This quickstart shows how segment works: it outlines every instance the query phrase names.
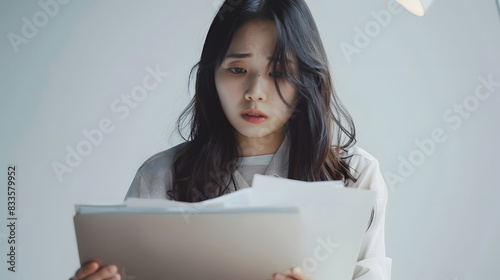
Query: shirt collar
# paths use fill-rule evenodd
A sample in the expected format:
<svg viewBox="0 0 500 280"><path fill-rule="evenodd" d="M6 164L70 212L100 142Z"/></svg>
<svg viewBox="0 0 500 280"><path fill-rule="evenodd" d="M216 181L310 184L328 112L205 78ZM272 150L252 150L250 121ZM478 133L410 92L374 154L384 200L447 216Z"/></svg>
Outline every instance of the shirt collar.
<svg viewBox="0 0 500 280"><path fill-rule="evenodd" d="M264 175L272 176L277 177L287 178L288 170L289 152L289 148L290 142L288 135L285 136L280 146L277 151L274 155L266 170ZM233 174L234 180L239 189L248 188L250 187L246 180L241 175L237 169ZM236 190L235 185L231 186L232 191Z"/></svg>
<svg viewBox="0 0 500 280"><path fill-rule="evenodd" d="M266 170L265 175L267 175L286 178L288 173L289 150L289 139L287 134L286 134L280 146L275 154L271 160L270 164Z"/></svg>

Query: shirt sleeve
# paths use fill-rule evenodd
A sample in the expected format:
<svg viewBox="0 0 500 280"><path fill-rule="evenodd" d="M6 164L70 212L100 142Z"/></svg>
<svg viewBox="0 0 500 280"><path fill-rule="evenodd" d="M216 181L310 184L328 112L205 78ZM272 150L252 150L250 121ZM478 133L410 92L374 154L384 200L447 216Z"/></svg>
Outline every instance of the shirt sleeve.
<svg viewBox="0 0 500 280"><path fill-rule="evenodd" d="M354 154L351 159L354 163L354 175L358 174L356 182L351 182L348 187L371 190L376 191L376 198L373 211L373 217L369 226L363 238L353 276L353 280L391 280L391 275L392 259L386 257L385 246L385 216L387 201L387 188L380 171L379 164L377 160L362 150L360 154Z"/></svg>
<svg viewBox="0 0 500 280"><path fill-rule="evenodd" d="M144 162L139 168L126 194L125 199L132 198L163 199L168 199L167 192L171 189L173 176L172 163L173 163L174 155L181 146L180 145L154 155Z"/></svg>
<svg viewBox="0 0 500 280"><path fill-rule="evenodd" d="M146 179L142 174L141 169L139 169L136 174L126 195L124 199L125 200L129 198L151 198L151 193L148 185L146 181Z"/></svg>

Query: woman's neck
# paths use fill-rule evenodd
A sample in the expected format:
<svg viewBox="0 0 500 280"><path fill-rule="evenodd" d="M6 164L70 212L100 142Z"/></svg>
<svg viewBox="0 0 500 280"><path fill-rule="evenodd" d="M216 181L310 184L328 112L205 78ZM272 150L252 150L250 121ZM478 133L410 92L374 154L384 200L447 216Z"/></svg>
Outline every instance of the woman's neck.
<svg viewBox="0 0 500 280"><path fill-rule="evenodd" d="M283 130L261 137L248 137L236 132L236 137L239 145L241 149L241 157L250 156L254 156L272 154L276 153L282 142L285 136L285 129L281 129Z"/></svg>

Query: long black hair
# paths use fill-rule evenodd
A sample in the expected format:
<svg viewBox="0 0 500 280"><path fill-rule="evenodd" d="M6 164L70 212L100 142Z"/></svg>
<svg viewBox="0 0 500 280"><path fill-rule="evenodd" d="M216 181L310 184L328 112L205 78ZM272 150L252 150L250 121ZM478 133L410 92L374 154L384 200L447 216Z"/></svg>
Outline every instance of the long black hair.
<svg viewBox="0 0 500 280"><path fill-rule="evenodd" d="M183 138L188 141L175 157L174 164L174 179L168 195L175 200L194 202L216 197L229 192L231 183L235 182L232 174L238 167L239 146L233 128L224 114L216 89L214 78L215 72L221 64L236 32L241 26L252 20L260 19L274 22L277 33L277 42L271 59L274 71L279 63L284 76L292 82L298 95L298 100L294 112L286 125L290 141L288 178L307 181L344 180L356 180L352 175L346 162L339 156L340 150L344 150L355 143L355 128L351 117L339 100L333 88L326 55L317 27L309 9L303 0L225 0L210 26L199 62L191 69L191 75L196 72L195 95L178 120L177 125L180 133L185 126L190 126L190 135ZM296 60L298 72L294 75L288 57ZM275 78L275 85L282 100L286 103L279 90L278 83Z"/></svg>

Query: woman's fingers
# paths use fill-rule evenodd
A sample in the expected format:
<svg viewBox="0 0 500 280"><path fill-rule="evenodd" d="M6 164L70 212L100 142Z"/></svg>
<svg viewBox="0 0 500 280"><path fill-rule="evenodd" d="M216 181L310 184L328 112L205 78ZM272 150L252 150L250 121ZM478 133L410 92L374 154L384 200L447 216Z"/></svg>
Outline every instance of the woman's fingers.
<svg viewBox="0 0 500 280"><path fill-rule="evenodd" d="M300 278L295 278L295 277L289 274L284 274L278 273L273 275L273 280L304 280Z"/></svg>
<svg viewBox="0 0 500 280"><path fill-rule="evenodd" d="M116 275L110 278L106 279L107 280L121 280L121 275L120 274L116 274Z"/></svg>
<svg viewBox="0 0 500 280"><path fill-rule="evenodd" d="M98 271L84 279L85 280L94 280L113 279L117 279L119 280L121 278L118 272L117 266L113 265L109 265L101 268ZM114 277L120 277L118 278L112 278Z"/></svg>
<svg viewBox="0 0 500 280"><path fill-rule="evenodd" d="M294 280L293 278L289 278L287 274L286 274L277 273L273 275L273 280Z"/></svg>
<svg viewBox="0 0 500 280"><path fill-rule="evenodd" d="M273 280L313 280L308 274L299 267L296 267L292 268L289 274L285 274L277 273L273 275Z"/></svg>
<svg viewBox="0 0 500 280"><path fill-rule="evenodd" d="M311 276L306 273L302 268L298 267L295 267L291 269L291 275L296 278L298 279L305 280L312 280Z"/></svg>
<svg viewBox="0 0 500 280"><path fill-rule="evenodd" d="M75 273L75 277L72 279L81 280L101 280L105 279L110 280L120 280L121 278L118 272L118 269L116 265L110 265L102 267L99 267L99 264L95 261L91 261L83 266Z"/></svg>
<svg viewBox="0 0 500 280"><path fill-rule="evenodd" d="M99 268L99 264L95 261L91 261L83 266L79 269L77 271L74 278L78 280L83 279L88 276L96 272Z"/></svg>

